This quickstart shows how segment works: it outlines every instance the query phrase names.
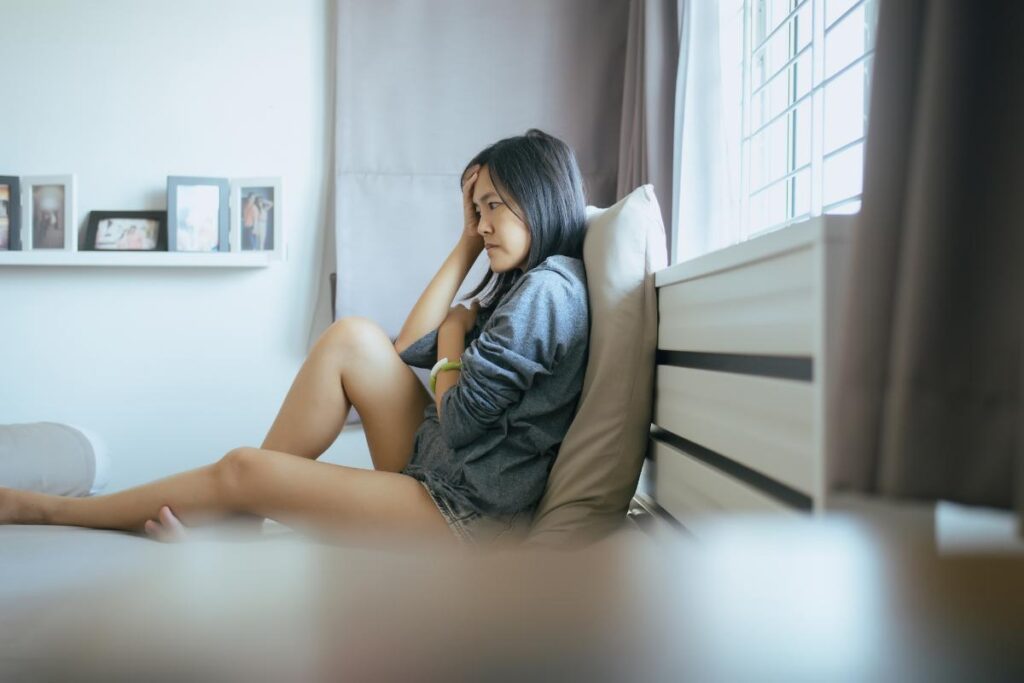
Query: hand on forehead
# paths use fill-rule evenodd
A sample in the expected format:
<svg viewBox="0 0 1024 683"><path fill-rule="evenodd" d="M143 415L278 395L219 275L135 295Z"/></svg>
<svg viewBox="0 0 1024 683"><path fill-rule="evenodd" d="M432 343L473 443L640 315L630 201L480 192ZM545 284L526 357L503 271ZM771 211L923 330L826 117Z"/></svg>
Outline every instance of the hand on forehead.
<svg viewBox="0 0 1024 683"><path fill-rule="evenodd" d="M473 201L478 204L491 196L497 196L494 186L491 180L488 168L485 166L481 168L474 185L473 194Z"/></svg>

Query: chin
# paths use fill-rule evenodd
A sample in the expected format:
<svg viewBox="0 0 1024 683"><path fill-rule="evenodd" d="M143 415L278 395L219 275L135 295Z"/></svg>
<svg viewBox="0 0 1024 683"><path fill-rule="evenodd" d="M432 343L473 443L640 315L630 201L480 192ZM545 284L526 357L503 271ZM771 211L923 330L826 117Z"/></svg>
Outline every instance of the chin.
<svg viewBox="0 0 1024 683"><path fill-rule="evenodd" d="M511 271L522 267L520 266L511 266L507 264L500 264L492 263L490 267L491 270L496 273L503 273Z"/></svg>
<svg viewBox="0 0 1024 683"><path fill-rule="evenodd" d="M501 259L496 259L490 256L489 263L490 270L496 273L501 273L506 271L509 269L506 263Z"/></svg>
<svg viewBox="0 0 1024 683"><path fill-rule="evenodd" d="M503 273L518 269L523 270L525 261L514 265L509 264L509 259L496 259L492 258L490 262L490 270L496 273Z"/></svg>

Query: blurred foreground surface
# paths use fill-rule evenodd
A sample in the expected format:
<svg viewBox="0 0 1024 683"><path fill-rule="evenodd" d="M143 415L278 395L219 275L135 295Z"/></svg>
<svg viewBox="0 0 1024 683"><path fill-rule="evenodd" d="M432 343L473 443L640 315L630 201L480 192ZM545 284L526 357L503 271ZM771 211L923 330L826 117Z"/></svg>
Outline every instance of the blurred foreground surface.
<svg viewBox="0 0 1024 683"><path fill-rule="evenodd" d="M733 519L703 528L699 544L677 534L657 540L635 531L577 553L506 551L451 555L425 549L396 551L336 547L291 534L250 543L194 542L177 545L144 543L145 559L128 574L29 599L0 601L5 632L0 640L0 681L323 681L584 680L588 681L695 680L1024 680L1024 555L939 555L934 536L897 525L833 514L820 520Z"/></svg>

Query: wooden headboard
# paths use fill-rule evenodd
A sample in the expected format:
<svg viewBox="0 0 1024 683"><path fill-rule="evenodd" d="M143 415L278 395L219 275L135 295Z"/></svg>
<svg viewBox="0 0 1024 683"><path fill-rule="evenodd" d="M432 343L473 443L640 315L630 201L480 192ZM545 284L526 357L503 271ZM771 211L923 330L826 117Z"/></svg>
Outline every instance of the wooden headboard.
<svg viewBox="0 0 1024 683"><path fill-rule="evenodd" d="M824 509L827 491L825 398L835 349L851 217L829 215L788 227L659 271L654 278L658 294L659 322L654 414L648 453L636 500L699 535L700 521L710 516L738 512L807 513Z"/></svg>

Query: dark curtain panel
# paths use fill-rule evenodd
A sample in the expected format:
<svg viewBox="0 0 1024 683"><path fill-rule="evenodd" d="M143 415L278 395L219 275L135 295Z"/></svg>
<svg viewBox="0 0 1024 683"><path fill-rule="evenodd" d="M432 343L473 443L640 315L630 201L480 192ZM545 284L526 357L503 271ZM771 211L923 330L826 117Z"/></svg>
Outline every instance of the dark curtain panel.
<svg viewBox="0 0 1024 683"><path fill-rule="evenodd" d="M865 161L863 203L855 236L836 394L831 397L830 480L834 488L902 498L952 500L970 504L1023 508L1022 412L1024 287L1024 64L1023 2L883 0L880 9Z"/></svg>
<svg viewBox="0 0 1024 683"><path fill-rule="evenodd" d="M628 21L619 145L619 162L616 196L619 200L640 186L649 183L655 186L655 195L660 199L670 261L675 230L674 208L678 193L678 154L681 131L681 85L685 76L685 56L683 30L685 0L630 0Z"/></svg>

